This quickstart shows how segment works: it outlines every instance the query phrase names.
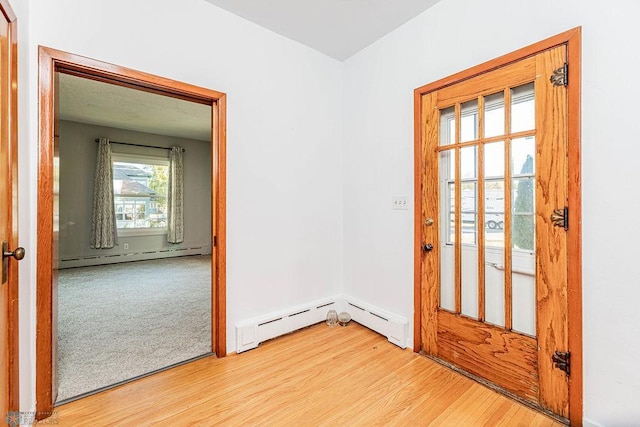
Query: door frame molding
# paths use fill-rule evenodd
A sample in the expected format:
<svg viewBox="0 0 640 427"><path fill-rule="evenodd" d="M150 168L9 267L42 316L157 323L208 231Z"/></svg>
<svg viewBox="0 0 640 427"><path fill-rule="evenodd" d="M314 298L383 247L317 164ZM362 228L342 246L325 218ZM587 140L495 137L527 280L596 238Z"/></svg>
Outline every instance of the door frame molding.
<svg viewBox="0 0 640 427"><path fill-rule="evenodd" d="M572 425L581 425L583 413L582 323L582 260L581 243L582 239L581 218L581 27L577 27L484 63L420 87L414 90L414 352L420 352L422 347L421 337L422 317L421 275L422 253L422 179L423 175L422 148L424 129L422 125L422 96L426 94L501 67L560 45L567 45L568 71L567 101L568 115L568 202L571 224L567 233L567 248L571 255L568 265L568 344L571 355L571 375L569 383L569 418Z"/></svg>
<svg viewBox="0 0 640 427"><path fill-rule="evenodd" d="M6 211L8 223L12 225L9 244L10 248L17 248L19 244L18 237L18 116L18 36L17 18L8 0L0 0L0 11L8 22L9 38L8 42L9 48L8 56L9 68L9 87L4 88L7 89L9 129L8 153L11 171L7 187L9 191L9 198L13 200L12 208ZM8 374L7 379L8 383L7 398L9 411L19 411L19 405L19 283L17 262L9 262L8 298L7 329L8 333L6 350L8 367ZM1 418L7 414L0 414Z"/></svg>
<svg viewBox="0 0 640 427"><path fill-rule="evenodd" d="M212 106L211 154L212 204L212 281L212 351L219 357L226 356L226 93L208 89L46 47L39 45L39 134L37 220L37 237L36 342L36 410L38 414L50 413L53 409L52 380L53 376L52 359L53 331L52 324L53 284L54 278L53 269L55 242L53 223L53 172L55 130L55 73L59 71L83 77L208 105Z"/></svg>

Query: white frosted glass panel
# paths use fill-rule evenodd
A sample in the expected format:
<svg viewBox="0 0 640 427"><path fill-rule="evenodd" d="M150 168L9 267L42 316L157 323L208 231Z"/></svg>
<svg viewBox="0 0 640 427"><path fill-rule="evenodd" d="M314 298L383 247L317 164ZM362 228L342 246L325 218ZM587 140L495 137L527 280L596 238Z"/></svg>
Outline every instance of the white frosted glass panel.
<svg viewBox="0 0 640 427"><path fill-rule="evenodd" d="M504 272L501 268L504 263L504 250L497 248L486 248L485 253L485 321L495 325L504 327Z"/></svg>
<svg viewBox="0 0 640 427"><path fill-rule="evenodd" d="M511 167L513 176L529 176L535 173L535 138L532 136L524 138L514 139L511 144Z"/></svg>
<svg viewBox="0 0 640 427"><path fill-rule="evenodd" d="M441 251L440 268L441 266L440 289L440 307L451 311L455 311L455 296L454 253L454 249L452 245L444 245Z"/></svg>
<svg viewBox="0 0 640 427"><path fill-rule="evenodd" d="M535 111L534 88L534 84L530 83L516 88L511 89L511 133L530 130L535 129Z"/></svg>
<svg viewBox="0 0 640 427"><path fill-rule="evenodd" d="M504 161L504 142L502 141L491 143L484 144L484 156L485 178L489 178L504 177L505 162Z"/></svg>
<svg viewBox="0 0 640 427"><path fill-rule="evenodd" d="M485 180L485 245L488 247L504 247L504 181L501 179L497 180Z"/></svg>
<svg viewBox="0 0 640 427"><path fill-rule="evenodd" d="M536 308L535 281L535 259L533 255L514 251L512 261L513 266L512 281L512 304L513 308L512 313L512 330L527 334L527 335L536 336L536 320L535 316Z"/></svg>
<svg viewBox="0 0 640 427"><path fill-rule="evenodd" d="M475 182L462 182L462 210L461 214L462 222L462 244L477 244L477 183Z"/></svg>
<svg viewBox="0 0 640 427"><path fill-rule="evenodd" d="M455 185L454 181L455 175L455 149L440 152L440 208L441 240L445 243L453 243L455 240Z"/></svg>
<svg viewBox="0 0 640 427"><path fill-rule="evenodd" d="M461 161L461 179L472 179L477 177L477 146L472 146L470 147L465 147L460 149Z"/></svg>
<svg viewBox="0 0 640 427"><path fill-rule="evenodd" d="M462 259L461 286L462 292L461 297L461 311L463 315L477 319L478 315L478 265L477 246L471 246L463 245L462 252Z"/></svg>
<svg viewBox="0 0 640 427"><path fill-rule="evenodd" d="M485 109L484 114L485 127L484 132L484 137L487 138L505 134L505 124L504 97L503 91L484 98Z"/></svg>
<svg viewBox="0 0 640 427"><path fill-rule="evenodd" d="M461 125L460 142L466 142L474 140L478 138L478 100L474 100L461 104Z"/></svg>
<svg viewBox="0 0 640 427"><path fill-rule="evenodd" d="M440 141L439 145L441 146L453 144L455 143L455 118L454 107L449 107L451 108L444 109L440 111Z"/></svg>

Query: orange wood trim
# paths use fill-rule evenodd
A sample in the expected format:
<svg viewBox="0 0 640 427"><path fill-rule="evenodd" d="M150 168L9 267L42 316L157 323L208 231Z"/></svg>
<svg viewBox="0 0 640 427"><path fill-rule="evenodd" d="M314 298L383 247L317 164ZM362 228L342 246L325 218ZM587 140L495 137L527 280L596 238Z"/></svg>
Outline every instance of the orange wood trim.
<svg viewBox="0 0 640 427"><path fill-rule="evenodd" d="M421 339L421 332L422 324L421 320L422 306L421 278L422 266L422 253L421 246L423 242L422 230L423 226L422 204L423 190L422 172L424 169L422 163L422 140L420 132L422 128L421 124L422 116L422 96L418 93L414 91L414 201L414 314L413 337L413 348L414 352L418 352L422 350Z"/></svg>
<svg viewBox="0 0 640 427"><path fill-rule="evenodd" d="M488 61L460 72L428 84L414 90L421 94L427 93L468 79L495 69L523 59L536 54L542 51L565 43L577 34L579 38L580 26L533 44Z"/></svg>
<svg viewBox="0 0 640 427"><path fill-rule="evenodd" d="M415 89L413 94L416 98L439 89L517 61L562 44L567 44L569 64L568 109L568 163L570 227L568 233L568 247L571 254L568 270L568 285L569 349L571 353L572 372L569 387L569 417L571 424L577 426L582 425L583 411L582 309L582 264L581 181L581 26L567 31L444 78ZM420 157L422 152L423 120L417 114L414 123L415 148L414 155ZM422 308L420 302L421 284L416 282L413 289L420 289L414 296L414 307L421 312ZM417 175L421 177L424 172L423 166L416 158ZM421 275L414 273L414 280L421 281ZM422 315L415 312L415 317L419 323ZM423 343L414 343L414 349L419 349ZM413 189L417 193L421 192L421 188L417 186ZM421 221L421 216L415 216L414 221ZM421 249L415 244L415 251ZM420 339L420 335L413 334Z"/></svg>
<svg viewBox="0 0 640 427"><path fill-rule="evenodd" d="M461 173L461 150L459 146L461 135L461 104L455 104L455 142L456 146L455 151L455 176L454 180L455 184L455 237L454 252L455 256L454 265L455 307L454 309L455 313L461 313L462 287L462 196ZM446 225L448 231L449 224Z"/></svg>
<svg viewBox="0 0 640 427"><path fill-rule="evenodd" d="M569 320L568 343L571 354L571 375L569 385L569 418L572 426L581 426L583 419L583 377L582 332L582 267L581 174L581 28L577 27L570 35L567 41L567 50L569 67L568 72L569 83L567 96L568 120L568 201L570 225L568 232L568 250L570 254L568 276L568 310Z"/></svg>
<svg viewBox="0 0 640 427"><path fill-rule="evenodd" d="M17 248L19 244L18 223L18 121L18 65L17 18L8 1L0 0L0 10L8 22L8 35L9 87L4 88L7 92L9 105L8 106L9 137L8 152L11 172L7 183L7 188L11 193L7 195L12 202L11 209L7 210L7 220L11 227L11 232L9 236L9 248ZM8 334L7 353L8 373L7 378L9 387L7 391L8 411L19 411L19 280L18 276L19 268L17 262L9 262L9 275L10 279L7 284L8 304L7 323Z"/></svg>
<svg viewBox="0 0 640 427"><path fill-rule="evenodd" d="M38 243L36 307L36 409L41 415L53 410L52 382L52 335L53 227L53 203L54 107L54 77L56 71L64 72L90 78L210 105L216 113L212 122L212 155L216 157L212 162L212 192L216 198L213 202L216 206L213 232L217 240L215 251L216 268L212 282L212 294L217 298L212 306L215 310L212 321L212 347L218 357L226 356L226 151L226 94L216 91L134 70L41 46L39 51L39 124L38 195Z"/></svg>
<svg viewBox="0 0 640 427"><path fill-rule="evenodd" d="M8 0L0 0L0 10L10 24L15 23L16 23L17 19L17 18ZM17 39L13 38L17 36L16 35L12 35L11 38L12 43Z"/></svg>
<svg viewBox="0 0 640 427"><path fill-rule="evenodd" d="M505 329L512 330L513 311L512 300L512 284L513 280L512 269L512 258L513 254L512 243L512 200L511 141L514 139L510 136L505 139L504 150L504 249L504 311L505 319L504 321ZM507 87L504 91L505 117L505 134L509 135L511 128L511 91Z"/></svg>
<svg viewBox="0 0 640 427"><path fill-rule="evenodd" d="M497 136L488 138L481 138L476 140L460 143L456 145L462 148L470 146L475 146L479 144L485 144L493 142L501 142L505 140L506 135ZM536 136L536 130L528 130L514 133L508 136L513 139L522 138L528 136ZM441 146L435 148L438 152L450 150L451 145Z"/></svg>
<svg viewBox="0 0 640 427"><path fill-rule="evenodd" d="M216 341L215 353L219 358L227 355L226 346L226 94L221 94L217 100L217 121L216 125L217 131L217 137L214 141L214 147L217 153L216 159L217 163L214 170L213 176L216 181L217 195L217 206L215 232L217 237L216 252L216 260L217 264L216 275L213 279L215 284L215 292L217 296L215 315L218 327L215 333Z"/></svg>
<svg viewBox="0 0 640 427"><path fill-rule="evenodd" d="M478 275L477 279L478 289L478 320L484 321L485 317L485 220L484 216L485 210L484 161L484 144L478 144L477 151L478 149L477 176L477 187L476 191L477 199L476 207L477 213L477 222L476 220L477 234L478 268ZM484 136L485 130L485 123L484 110L485 105L483 95L478 98L478 120L479 124L478 135L481 140Z"/></svg>
<svg viewBox="0 0 640 427"><path fill-rule="evenodd" d="M36 411L42 414L52 411L53 407L52 386L52 296L53 262L53 173L54 138L53 114L54 108L53 92L54 86L54 68L53 59L47 50L39 49L39 138L37 220L37 266L36 317Z"/></svg>
<svg viewBox="0 0 640 427"><path fill-rule="evenodd" d="M224 93L182 82L162 77L120 66L74 54L42 46L39 49L46 50L55 62L55 70L88 78L92 77L101 81L117 84L130 85L138 89L156 91L167 96L180 97L184 96L189 101L209 104L225 95Z"/></svg>

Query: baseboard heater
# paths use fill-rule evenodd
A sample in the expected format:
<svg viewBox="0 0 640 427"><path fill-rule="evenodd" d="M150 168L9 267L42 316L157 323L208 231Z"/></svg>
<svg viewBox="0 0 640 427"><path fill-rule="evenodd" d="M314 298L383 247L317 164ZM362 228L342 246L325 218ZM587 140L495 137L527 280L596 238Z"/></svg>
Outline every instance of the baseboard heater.
<svg viewBox="0 0 640 427"><path fill-rule="evenodd" d="M402 348L407 348L408 321L404 318L347 297L336 297L311 303L268 315L254 318L236 324L236 352L240 353L257 347L260 343L279 336L287 334L311 325L324 321L329 310L346 311L351 315L352 320L387 337L390 342Z"/></svg>
<svg viewBox="0 0 640 427"><path fill-rule="evenodd" d="M93 255L74 258L67 258L59 260L58 265L59 269L110 264L146 260L166 258L193 255L204 255L212 253L210 245L202 245L198 246L166 249L147 251L130 252L122 253L99 255Z"/></svg>

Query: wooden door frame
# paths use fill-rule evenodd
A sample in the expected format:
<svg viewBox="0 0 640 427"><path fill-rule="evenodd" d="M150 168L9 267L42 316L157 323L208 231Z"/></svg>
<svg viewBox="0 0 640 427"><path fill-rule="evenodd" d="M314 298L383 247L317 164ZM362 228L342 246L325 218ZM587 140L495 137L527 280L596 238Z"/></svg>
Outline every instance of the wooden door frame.
<svg viewBox="0 0 640 427"><path fill-rule="evenodd" d="M583 413L582 321L582 287L581 216L581 26L455 74L418 88L414 92L414 352L420 352L422 347L421 337L422 319L421 270L423 253L422 248L422 182L424 170L422 162L422 151L423 137L425 130L422 124L422 96L426 94L537 54L545 50L561 45L567 45L568 71L567 102L568 114L568 169L569 217L571 222L567 234L568 251L571 255L568 266L568 344L571 355L571 375L569 383L569 418L572 425L581 425Z"/></svg>
<svg viewBox="0 0 640 427"><path fill-rule="evenodd" d="M53 218L53 169L54 155L55 73L59 71L83 77L208 105L212 107L211 155L212 203L212 272L212 351L219 357L226 356L226 94L208 89L46 47L39 46L39 132L37 240L36 341L36 410L39 415L49 413L53 410L52 381L52 322L54 241Z"/></svg>
<svg viewBox="0 0 640 427"><path fill-rule="evenodd" d="M9 247L14 249L19 246L18 237L18 208L17 204L18 196L18 96L18 67L17 18L8 0L0 0L0 11L8 21L9 29L9 87L5 88L8 93L8 101L9 131L8 152L10 165L10 177L7 186L10 192L8 196L13 202L11 209L6 210L8 223L11 224L12 231L10 235ZM7 326L8 336L8 347L6 351L8 367L8 387L7 394L9 411L19 411L19 290L18 267L17 262L9 262L8 299L8 322ZM4 418L7 414L0 414Z"/></svg>

